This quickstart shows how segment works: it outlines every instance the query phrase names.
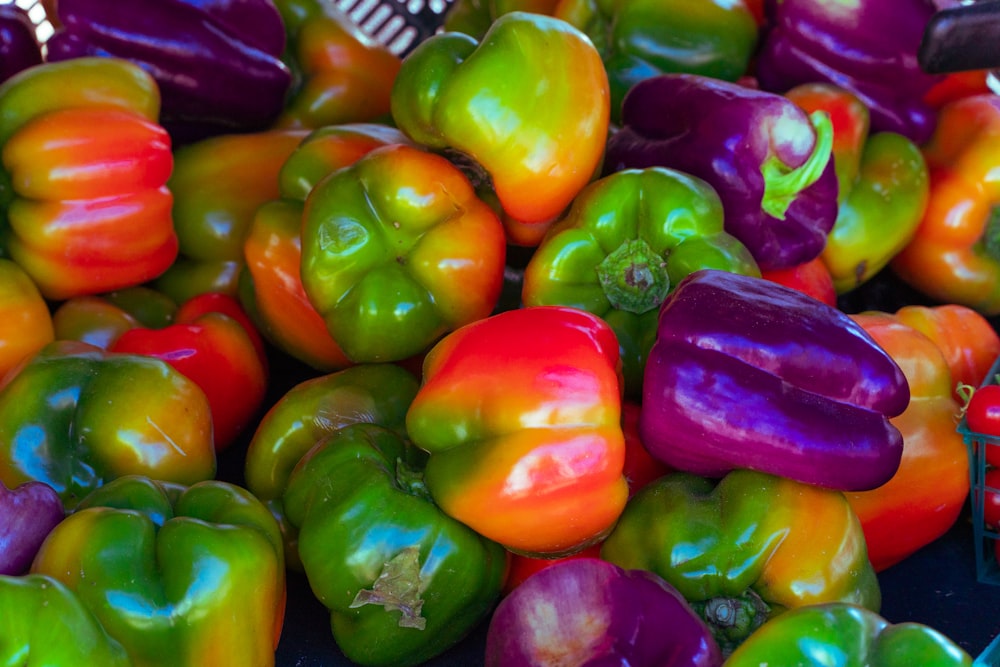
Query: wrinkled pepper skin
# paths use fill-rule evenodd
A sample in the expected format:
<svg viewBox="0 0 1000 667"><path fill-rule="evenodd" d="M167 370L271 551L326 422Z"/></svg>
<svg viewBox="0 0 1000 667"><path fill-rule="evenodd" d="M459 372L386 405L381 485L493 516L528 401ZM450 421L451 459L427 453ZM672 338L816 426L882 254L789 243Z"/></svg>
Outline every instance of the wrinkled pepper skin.
<svg viewBox="0 0 1000 667"><path fill-rule="evenodd" d="M562 19L514 10L497 18L481 40L456 32L436 34L423 42L405 58L391 93L391 113L396 125L414 141L436 150L448 150L469 157L487 173L503 210L515 219L530 224L548 222L559 216L583 187L596 175L600 166L609 125L610 107L607 73L597 50L585 35ZM531 74L511 78L510 72L523 72Z"/></svg>
<svg viewBox="0 0 1000 667"><path fill-rule="evenodd" d="M282 504L282 497L293 469L316 442L343 427L356 423L372 423L400 434L405 432L405 416L419 385L417 378L399 366L388 364L360 364L342 370L306 380L291 388L262 417L249 443L245 457L244 474L247 488L268 505L282 528L287 566L302 569L297 553L297 530L287 522Z"/></svg>
<svg viewBox="0 0 1000 667"><path fill-rule="evenodd" d="M859 521L841 492L741 468L716 481L682 472L672 472L643 488L630 501L613 531L603 543L601 557L624 568L652 570L677 589L708 622L724 652L738 645L762 623L792 608L833 601L856 603L875 612L880 609L881 594L876 574L868 560L864 535Z"/></svg>
<svg viewBox="0 0 1000 667"><path fill-rule="evenodd" d="M985 94L960 99L941 107L934 135L921 147L930 171L930 197L926 211L913 238L893 259L890 266L900 279L935 301L965 305L987 315L1000 314L1000 217L996 214L1000 203L1000 192L995 175L1000 159L1000 96Z"/></svg>
<svg viewBox="0 0 1000 667"><path fill-rule="evenodd" d="M246 490L224 481L208 480L188 486L128 475L112 481L89 494L72 513L52 531L33 562L31 573L53 577L74 591L107 630L124 647L134 665L266 667L274 664L274 653L285 617L285 575L279 529L264 505Z"/></svg>
<svg viewBox="0 0 1000 667"><path fill-rule="evenodd" d="M936 10L934 3L922 0L764 0L766 18L755 65L757 82L765 90L782 93L797 85L813 82L833 83L848 89L859 97L871 113L872 130L897 132L919 145L927 140L934 128L935 112L922 98L942 77L927 74L920 68L917 57L926 24Z"/></svg>
<svg viewBox="0 0 1000 667"><path fill-rule="evenodd" d="M919 146L901 134L887 131L870 133L869 113L863 102L846 88L824 83L809 83L788 90L785 95L809 113L825 111L830 115L834 133L833 153L838 177L838 214L821 256L831 274L837 293L844 293L860 286L876 275L913 237L926 209L929 196L929 172Z"/></svg>
<svg viewBox="0 0 1000 667"><path fill-rule="evenodd" d="M630 89L622 104L622 128L609 136L604 164L604 174L628 168L669 167L704 179L719 193L726 215L724 229L745 244L762 270L787 268L819 256L836 219L838 186L831 150L833 132L827 113L807 114L786 97L709 77L686 74L664 74L642 80Z"/></svg>
<svg viewBox="0 0 1000 667"><path fill-rule="evenodd" d="M75 592L54 578L38 574L23 576L0 576L0 660L4 664L13 665L24 664L25 659L52 667L71 667L81 665L101 665L105 667L133 667L133 663L121 645L109 635L95 616L81 601Z"/></svg>
<svg viewBox="0 0 1000 667"><path fill-rule="evenodd" d="M214 135L258 131L268 128L281 111L291 82L291 72L280 58L285 46L285 33L279 13L270 0L135 0L126 4L109 4L100 0L59 0L56 5L59 27L47 42L47 59L53 62L89 56L112 56L133 62L153 75L162 94L162 122L178 145Z"/></svg>
<svg viewBox="0 0 1000 667"><path fill-rule="evenodd" d="M617 340L610 326L596 315L572 307L538 306L505 311L466 326L445 337L425 356L422 383L406 415L406 431L415 444L430 453L424 480L436 503L447 513L513 551L533 555L562 555L585 548L605 536L623 509L629 490L623 471L625 442L621 422L621 374Z"/></svg>
<svg viewBox="0 0 1000 667"><path fill-rule="evenodd" d="M151 357L111 353L78 341L54 341L8 375L0 388L0 478L9 488L34 479L54 487L69 510L93 489L123 475L140 474L178 483L190 484L215 477L216 464L209 404L200 387L165 362Z"/></svg>
<svg viewBox="0 0 1000 667"><path fill-rule="evenodd" d="M521 298L524 306L563 305L589 311L603 318L612 327L619 342L626 396L637 400L641 395L642 376L648 354L656 335L658 308L669 291L694 270L709 268L760 276L760 270L746 246L724 230L723 206L714 189L701 179L670 169L655 167L616 172L588 185L574 201L567 215L554 224L532 255L525 269Z"/></svg>
<svg viewBox="0 0 1000 667"><path fill-rule="evenodd" d="M846 667L908 667L914 665L929 667L972 667L973 659L965 650L938 630L916 622L890 623L876 612L854 605L842 603L828 603L790 610L763 626L727 659L726 667L758 667L763 664L798 665L805 667L819 667L830 664L831 656L837 656L837 664Z"/></svg>
<svg viewBox="0 0 1000 667"><path fill-rule="evenodd" d="M710 269L692 272L665 300L660 310L657 336L646 365L639 433L650 453L676 469L716 477L736 468L746 467L808 483L843 490L870 490L888 481L898 468L903 446L901 434L888 418L901 414L910 400L906 376L892 358L855 322L845 314L798 291L763 279Z"/></svg>
<svg viewBox="0 0 1000 667"><path fill-rule="evenodd" d="M877 572L892 566L943 535L952 527L968 501L970 484L968 454L962 436L956 429L956 417L962 409L953 393L955 385L943 352L934 341L893 314L870 311L852 316L899 365L906 377L910 390L910 402L905 411L891 420L903 437L903 451L898 470L888 482L872 490L845 494L862 524L868 546L869 558Z"/></svg>
<svg viewBox="0 0 1000 667"><path fill-rule="evenodd" d="M356 363L398 361L424 352L444 334L488 316L496 308L503 283L506 252L505 232L494 210L477 197L469 181L458 168L440 155L402 143L375 149L317 184L306 197L302 223L301 279L308 299L322 316L331 335L348 358Z"/></svg>
<svg viewBox="0 0 1000 667"><path fill-rule="evenodd" d="M297 465L282 498L291 523L299 528L299 553L312 590L331 613L331 627L335 641L349 659L359 664L404 666L421 664L457 643L489 614L500 594L506 568L505 549L442 512L432 501L420 477L426 456L395 432L373 424L358 423L338 430L319 441Z"/></svg>
<svg viewBox="0 0 1000 667"><path fill-rule="evenodd" d="M42 63L41 47L36 34L36 29L26 10L12 2L0 5L0 84L18 72Z"/></svg>
<svg viewBox="0 0 1000 667"><path fill-rule="evenodd" d="M136 66L125 61L103 58L85 58L73 61L43 64L20 72L0 86L0 161L0 206L4 210L0 228L0 253L21 264L47 299L60 300L83 294L93 294L140 284L161 275L177 257L178 243L171 219L172 195L166 185L173 166L170 137L158 122L159 96L154 80Z"/></svg>
<svg viewBox="0 0 1000 667"><path fill-rule="evenodd" d="M0 258L0 378L27 357L35 353L55 338L55 327L49 307L33 281L19 265L7 258Z"/></svg>

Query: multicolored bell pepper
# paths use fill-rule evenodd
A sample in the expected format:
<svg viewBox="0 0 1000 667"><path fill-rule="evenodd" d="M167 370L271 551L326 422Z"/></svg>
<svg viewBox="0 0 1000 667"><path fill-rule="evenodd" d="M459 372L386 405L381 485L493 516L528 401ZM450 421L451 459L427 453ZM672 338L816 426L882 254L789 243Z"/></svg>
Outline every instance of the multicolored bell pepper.
<svg viewBox="0 0 1000 667"><path fill-rule="evenodd" d="M656 337L658 309L665 297L688 273L706 267L760 277L760 271L746 246L724 230L723 206L715 190L700 178L662 167L619 171L592 183L578 195L567 214L553 225L535 250L525 268L521 298L524 306L563 305L589 311L603 318L615 331L622 361L626 396L635 400L640 397L645 361Z"/></svg>
<svg viewBox="0 0 1000 667"><path fill-rule="evenodd" d="M821 255L833 279L835 288L840 294L855 289L875 276L913 237L926 209L929 196L929 177L927 165L917 144L901 134L885 131L870 134L869 111L860 98L845 88L829 83L808 83L793 88L784 94L809 113L824 111L830 115L834 133L832 150L838 178L839 212Z"/></svg>
<svg viewBox="0 0 1000 667"><path fill-rule="evenodd" d="M28 14L26 9L13 2L0 4L0 83L23 70L42 63L42 51L36 32L36 27Z"/></svg>
<svg viewBox="0 0 1000 667"><path fill-rule="evenodd" d="M425 40L405 58L391 93L391 114L396 125L414 141L433 149L453 152L491 182L503 210L517 220L528 224L549 222L559 216L599 170L609 125L610 105L608 79L602 59L589 38L562 19L515 10L498 17L481 40L459 32L440 33Z"/></svg>
<svg viewBox="0 0 1000 667"><path fill-rule="evenodd" d="M616 526L602 545L601 557L626 569L643 569L656 573L679 591L706 621L726 654L768 620L796 607L834 601L855 603L876 612L881 608L881 593L878 580L869 561L862 526L843 493L747 469L739 469L716 481L682 472L672 472L643 488L630 500Z"/></svg>
<svg viewBox="0 0 1000 667"><path fill-rule="evenodd" d="M98 0L60 0L55 5L58 28L46 42L47 60L53 62L93 56L117 57L134 63L152 74L163 97L161 121L178 145L214 135L260 131L270 126L282 110L291 81L291 73L281 58L285 45L285 33L279 12L270 0L134 0L126 4L111 4Z"/></svg>
<svg viewBox="0 0 1000 667"><path fill-rule="evenodd" d="M295 467L282 498L289 520L299 531L298 551L312 591L330 611L333 638L349 660L364 665L419 665L459 642L490 613L499 597L506 570L505 549L448 515L435 505L423 481L426 453L415 448L398 433L374 424L358 423L338 429L318 442Z"/></svg>
<svg viewBox="0 0 1000 667"><path fill-rule="evenodd" d="M172 194L166 185L173 166L170 137L158 123L160 98L154 79L138 67L124 60L94 57L42 64L20 72L0 86L0 210L0 253L21 265L48 300L60 300L83 294L95 294L140 284L161 275L177 257L178 243L171 217Z"/></svg>
<svg viewBox="0 0 1000 667"><path fill-rule="evenodd" d="M128 654L132 664L170 667L272 665L284 618L286 595L284 566L279 528L265 506L245 489L225 481L208 480L189 486L129 475L111 481L89 494L49 535L32 564L31 573L54 578L72 590Z"/></svg>
<svg viewBox="0 0 1000 667"><path fill-rule="evenodd" d="M763 664L800 665L817 665L828 664L829 657L836 654L839 664L845 667L908 667L914 665L933 665L937 667L972 667L973 659L962 647L937 630L924 624L913 622L891 623L874 611L855 605L837 602L807 606L791 610L768 622L727 658L726 667L758 667Z"/></svg>
<svg viewBox="0 0 1000 667"><path fill-rule="evenodd" d="M505 311L465 326L443 338L425 357L422 383L406 415L406 431L414 443L431 454L423 477L433 499L445 512L517 553L556 556L582 549L606 535L622 511L629 493L623 472L624 438L621 422L621 365L615 333L604 320L583 310L561 306L534 306Z"/></svg>
<svg viewBox="0 0 1000 667"><path fill-rule="evenodd" d="M58 304L52 313L52 320L56 338L62 340L74 340L83 342L108 350L125 331L138 327L161 328L172 323L178 307L173 300L162 293L145 285L140 285L104 294L73 297Z"/></svg>
<svg viewBox="0 0 1000 667"><path fill-rule="evenodd" d="M0 531L0 575L21 575L27 572L35 555L48 534L65 516L65 509L59 496L51 486L39 481L29 481L10 489L0 481Z"/></svg>
<svg viewBox="0 0 1000 667"><path fill-rule="evenodd" d="M192 381L164 361L150 357L112 353L78 341L54 341L26 360L0 384L0 480L10 488L34 479L52 485L68 509L73 509L86 494L120 476L138 474L189 485L215 476L216 466L210 407L203 391Z"/></svg>
<svg viewBox="0 0 1000 667"><path fill-rule="evenodd" d="M909 400L908 384L902 369L859 325L842 312L793 289L763 279L708 268L689 274L661 305L657 335L645 368L639 432L649 452L677 470L718 477L735 468L750 468L811 484L843 490L869 490L887 482L898 469L903 447L902 435L889 419L904 412Z"/></svg>
<svg viewBox="0 0 1000 667"><path fill-rule="evenodd" d="M833 132L828 114L820 112L809 115L784 96L709 77L689 74L663 74L641 80L630 89L622 104L622 128L608 136L604 175L627 168L668 167L699 177L716 189L725 209L725 229L749 249L762 270L788 268L819 256L837 217L837 178L831 152Z"/></svg>
<svg viewBox="0 0 1000 667"><path fill-rule="evenodd" d="M22 361L55 339L55 326L49 306L28 274L17 263L5 258L0 258L0 378Z"/></svg>
<svg viewBox="0 0 1000 667"><path fill-rule="evenodd" d="M930 171L930 197L926 211L912 239L893 259L889 266L901 280L935 301L965 305L987 315L1000 314L1000 250L997 243L1000 220L996 213L1000 198L995 176L1000 160L1000 95L984 94L959 99L940 108L935 134L921 147Z"/></svg>
<svg viewBox="0 0 1000 667"><path fill-rule="evenodd" d="M495 212L478 197L463 172L442 156L410 145L396 144L377 148L318 183L306 197L302 223L301 280L308 299L323 318L332 337L350 360L357 363L399 361L422 353L446 333L490 315L497 306L503 282L506 247L505 232Z"/></svg>

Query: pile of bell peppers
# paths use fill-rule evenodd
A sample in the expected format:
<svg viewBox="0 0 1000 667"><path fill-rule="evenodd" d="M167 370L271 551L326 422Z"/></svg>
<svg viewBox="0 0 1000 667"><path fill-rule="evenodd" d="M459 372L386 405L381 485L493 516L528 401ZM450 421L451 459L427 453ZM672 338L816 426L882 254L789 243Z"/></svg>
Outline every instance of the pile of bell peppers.
<svg viewBox="0 0 1000 667"><path fill-rule="evenodd" d="M1000 97L986 89L986 73L927 74L915 62L924 28L937 9L931 0L693 0L687 1L457 0L437 32L401 56L355 35L347 18L325 0L175 0L163 1L62 0L43 3L53 30L43 50L34 19L13 3L0 7L0 663L275 666L293 605L328 614L330 662L417 666L465 644L489 665L643 664L674 665L814 664L833 651L850 663L970 665L970 652L929 625L882 618L879 575L946 534L969 505L968 453L955 427L969 396L1000 353L1000 202ZM651 628L649 614L672 619L669 627Z"/></svg>

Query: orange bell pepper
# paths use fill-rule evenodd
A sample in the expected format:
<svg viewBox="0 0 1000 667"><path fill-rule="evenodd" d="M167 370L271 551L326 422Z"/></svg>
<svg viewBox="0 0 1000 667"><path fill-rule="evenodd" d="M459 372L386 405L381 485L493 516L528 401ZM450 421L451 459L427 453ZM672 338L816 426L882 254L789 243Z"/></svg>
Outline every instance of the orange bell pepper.
<svg viewBox="0 0 1000 667"><path fill-rule="evenodd" d="M903 434L903 453L898 470L888 482L872 490L844 494L861 521L868 547L869 557L876 571L881 571L897 563L944 534L954 524L968 498L970 484L966 449L961 435L957 432L955 418L961 409L954 395L952 377L945 354L933 340L895 315L883 312L869 311L852 316L900 366L910 386L910 402L904 412L890 420Z"/></svg>
<svg viewBox="0 0 1000 667"><path fill-rule="evenodd" d="M8 259L0 258L0 376L4 375L24 359L32 355L54 339L54 323L48 307L35 284L19 265Z"/></svg>

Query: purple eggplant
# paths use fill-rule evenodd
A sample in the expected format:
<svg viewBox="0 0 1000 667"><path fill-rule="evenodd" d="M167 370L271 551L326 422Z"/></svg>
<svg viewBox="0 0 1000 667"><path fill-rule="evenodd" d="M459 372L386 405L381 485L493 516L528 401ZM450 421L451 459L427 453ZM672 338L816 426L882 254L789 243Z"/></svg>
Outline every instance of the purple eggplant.
<svg viewBox="0 0 1000 667"><path fill-rule="evenodd" d="M20 71L41 63L42 57L41 47L36 34L36 27L24 9L13 3L0 5L0 84Z"/></svg>
<svg viewBox="0 0 1000 667"><path fill-rule="evenodd" d="M832 83L852 91L869 109L872 132L890 131L900 133L920 145L929 138L935 123L935 111L923 101L926 92L942 78L923 72L917 60L926 26L936 11L935 3L926 0L765 0L765 21L755 71L761 89L782 93L799 84L819 81Z"/></svg>
<svg viewBox="0 0 1000 667"><path fill-rule="evenodd" d="M281 59L286 37L280 13L270 0L59 0L57 8L60 27L47 42L48 60L53 61L93 55L119 57L140 65L158 81L162 100L160 121L178 145L219 134L259 131L268 128L281 111L292 80L291 71Z"/></svg>
<svg viewBox="0 0 1000 667"><path fill-rule="evenodd" d="M486 667L554 667L565 665L584 667L607 667L623 665L655 665L659 667L717 667L722 664L721 652L709 629L679 592L657 575L645 570L626 570L601 559L580 557L559 562L531 575L500 602L491 619L486 638Z"/></svg>
<svg viewBox="0 0 1000 667"><path fill-rule="evenodd" d="M724 204L726 231L740 240L749 250L763 271L791 267L819 257L838 214L838 187L832 154L832 123L823 111L810 116L783 96L708 77L689 74L665 74L641 81L628 91L622 105L622 127L608 137L605 174L628 168L669 167L699 177L714 187Z"/></svg>
<svg viewBox="0 0 1000 667"><path fill-rule="evenodd" d="M897 471L902 455L903 437L889 419L902 413L910 399L908 382L896 362L849 316L798 291L763 279L711 269L690 273L662 303L656 338L645 368L639 434L650 454L675 469L717 478L736 468L752 469L820 486L848 491L870 490L888 481Z"/></svg>
<svg viewBox="0 0 1000 667"><path fill-rule="evenodd" d="M10 489L0 481L0 575L21 575L28 571L30 565L42 543L49 533L65 516L64 506L57 492L44 482L30 481Z"/></svg>

